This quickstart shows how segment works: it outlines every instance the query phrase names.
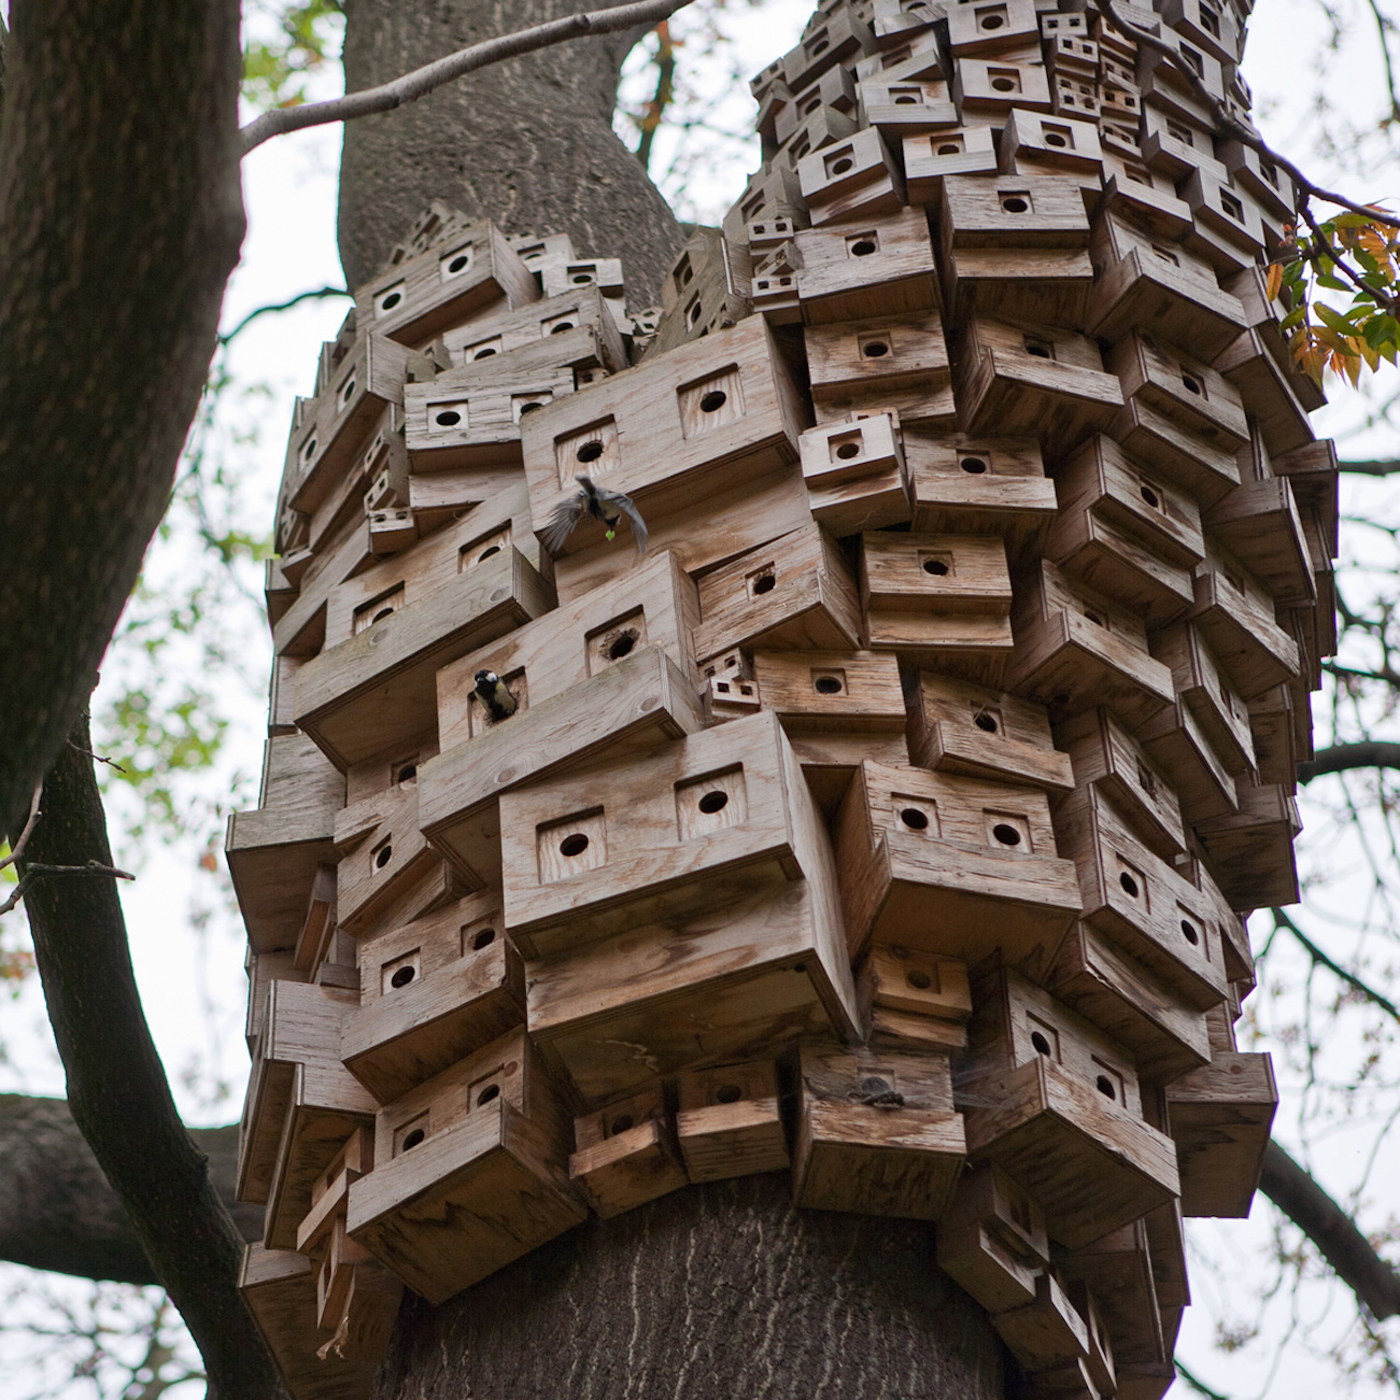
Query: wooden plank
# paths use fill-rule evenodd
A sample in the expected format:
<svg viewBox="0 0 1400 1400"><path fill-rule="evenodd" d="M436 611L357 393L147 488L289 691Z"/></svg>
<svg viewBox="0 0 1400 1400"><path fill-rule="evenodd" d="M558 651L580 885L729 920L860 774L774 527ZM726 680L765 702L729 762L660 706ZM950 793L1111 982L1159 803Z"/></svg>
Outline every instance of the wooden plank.
<svg viewBox="0 0 1400 1400"><path fill-rule="evenodd" d="M995 1315L1030 1304L1036 1296L1036 1276L1050 1262L1043 1210L1010 1177L992 1165L969 1170L959 1182L952 1201L939 1224L937 1235L937 1263L987 1310Z"/></svg>
<svg viewBox="0 0 1400 1400"><path fill-rule="evenodd" d="M569 1158L569 1176L601 1218L610 1218L687 1185L687 1173L680 1160L675 1139L675 1126L668 1116L661 1085L658 1083L574 1121L576 1149Z"/></svg>

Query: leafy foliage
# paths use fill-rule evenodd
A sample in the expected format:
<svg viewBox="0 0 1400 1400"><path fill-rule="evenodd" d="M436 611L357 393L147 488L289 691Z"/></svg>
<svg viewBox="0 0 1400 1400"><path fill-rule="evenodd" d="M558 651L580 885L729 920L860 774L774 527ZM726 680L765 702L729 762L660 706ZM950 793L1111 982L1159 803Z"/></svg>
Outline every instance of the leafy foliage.
<svg viewBox="0 0 1400 1400"><path fill-rule="evenodd" d="M1310 220L1294 229L1291 240L1280 249L1282 256L1269 266L1267 288L1270 299L1288 307L1281 324L1297 364L1320 384L1326 369L1345 376L1356 387L1364 368L1376 372L1382 359L1396 365L1400 333L1396 314L1400 301L1400 232L1388 211L1378 204L1371 206L1380 217L1374 219L1348 210L1325 221ZM1318 297L1318 289L1351 295L1351 302L1341 309Z"/></svg>
<svg viewBox="0 0 1400 1400"><path fill-rule="evenodd" d="M262 0L247 7L243 69L243 96L259 110L299 105L307 99L307 78L336 57L343 20L340 0L309 0L305 3L287 5Z"/></svg>

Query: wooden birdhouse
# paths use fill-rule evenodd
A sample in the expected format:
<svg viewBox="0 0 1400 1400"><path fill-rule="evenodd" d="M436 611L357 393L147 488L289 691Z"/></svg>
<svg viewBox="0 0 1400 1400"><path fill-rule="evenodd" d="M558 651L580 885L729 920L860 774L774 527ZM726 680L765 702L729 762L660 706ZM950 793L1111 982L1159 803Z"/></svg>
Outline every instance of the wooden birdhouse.
<svg viewBox="0 0 1400 1400"><path fill-rule="evenodd" d="M569 1158L569 1176L600 1217L607 1219L686 1185L688 1178L675 1144L675 1126L667 1110L661 1084L657 1083L574 1121L575 1150Z"/></svg>
<svg viewBox="0 0 1400 1400"><path fill-rule="evenodd" d="M896 944L873 944L863 962L859 988L865 1018L870 1027L870 1045L897 1047L914 1045L948 1051L966 1047L966 1023L973 1010L965 961L918 951Z"/></svg>
<svg viewBox="0 0 1400 1400"><path fill-rule="evenodd" d="M794 1200L802 1206L908 1218L938 1219L946 1208L965 1160L962 1120L955 1111L947 1057L938 1053L921 1055L816 1043L802 1047L797 1135L793 1158Z"/></svg>
<svg viewBox="0 0 1400 1400"><path fill-rule="evenodd" d="M1036 1280L1049 1263L1050 1251L1042 1208L1012 1179L993 1165L971 1169L959 1182L952 1201L940 1222L937 1237L937 1262L990 1313L999 1314L1030 1305L1036 1297Z"/></svg>
<svg viewBox="0 0 1400 1400"><path fill-rule="evenodd" d="M375 1119L375 1168L349 1185L347 1225L349 1235L416 1292L439 1303L584 1219L587 1212L566 1176L571 1123L541 1061L523 1031L516 1031L486 1046L378 1112Z"/></svg>
<svg viewBox="0 0 1400 1400"><path fill-rule="evenodd" d="M685 1072L679 1076L676 1131L690 1182L722 1180L751 1173L787 1169L790 1161L776 1069L771 1061L756 1061Z"/></svg>

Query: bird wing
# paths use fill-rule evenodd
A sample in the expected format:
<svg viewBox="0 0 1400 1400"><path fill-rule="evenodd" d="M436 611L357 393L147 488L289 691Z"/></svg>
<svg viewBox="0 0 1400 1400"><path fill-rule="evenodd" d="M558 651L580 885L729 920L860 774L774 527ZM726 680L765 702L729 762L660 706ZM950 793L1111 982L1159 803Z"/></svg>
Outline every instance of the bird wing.
<svg viewBox="0 0 1400 1400"><path fill-rule="evenodd" d="M639 555L645 555L649 536L644 519L630 497L621 492L606 492L607 500L629 519Z"/></svg>
<svg viewBox="0 0 1400 1400"><path fill-rule="evenodd" d="M586 499L581 491L559 505L539 537L551 555L558 555L586 512Z"/></svg>

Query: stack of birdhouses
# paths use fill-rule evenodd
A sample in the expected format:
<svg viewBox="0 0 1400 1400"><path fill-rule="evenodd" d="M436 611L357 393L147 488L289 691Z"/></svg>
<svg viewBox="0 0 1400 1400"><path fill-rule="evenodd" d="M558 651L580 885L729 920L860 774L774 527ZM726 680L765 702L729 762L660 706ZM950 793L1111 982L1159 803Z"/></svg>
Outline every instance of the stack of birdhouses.
<svg viewBox="0 0 1400 1400"><path fill-rule="evenodd" d="M406 1288L439 1303L594 1214L608 1218L700 1181L787 1171L797 1206L936 1221L939 1264L987 1310L1035 1396L1160 1397L1187 1301L1181 1217L1247 1213L1275 1107L1269 1058L1237 1050L1233 1027L1254 980L1244 914L1296 898L1294 774L1310 750L1309 699L1333 640L1336 462L1307 426L1319 393L1293 366L1261 274L1293 209L1287 178L1251 146L1213 139L1221 112L1247 122L1240 0L1057 8L1055 0L840 0L820 7L800 44L753 81L765 159L727 220L686 243L654 308L628 308L620 263L433 207L365 288L294 416L266 594L276 650L261 806L231 819L226 851L249 934L251 1074L238 1175L242 1199L266 1205L265 1239L248 1250L243 1287L298 1397L364 1395Z"/></svg>

